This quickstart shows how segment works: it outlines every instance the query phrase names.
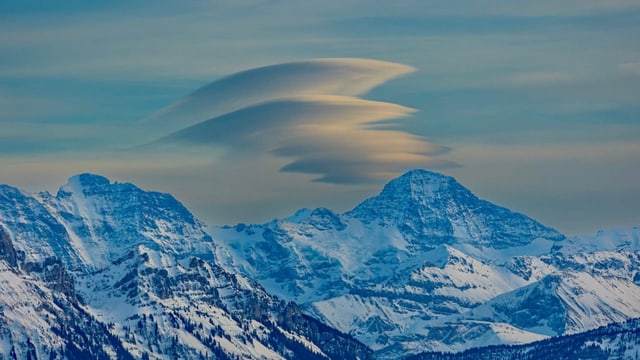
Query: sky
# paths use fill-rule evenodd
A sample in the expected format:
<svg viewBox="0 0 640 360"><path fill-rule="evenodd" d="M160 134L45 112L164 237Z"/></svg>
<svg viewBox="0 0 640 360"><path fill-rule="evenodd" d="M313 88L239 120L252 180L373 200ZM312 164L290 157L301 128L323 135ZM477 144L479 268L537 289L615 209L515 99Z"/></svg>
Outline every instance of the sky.
<svg viewBox="0 0 640 360"><path fill-rule="evenodd" d="M92 172L148 189L172 193L209 225L260 222L290 215L300 208L328 207L341 212L378 193L384 183L409 168L423 167L450 175L484 199L528 215L567 234L589 234L601 229L640 226L640 21L640 1L617 0L501 1L382 1L330 0L310 3L291 0L188 1L23 1L0 2L0 182L32 191L54 191L75 173Z"/></svg>

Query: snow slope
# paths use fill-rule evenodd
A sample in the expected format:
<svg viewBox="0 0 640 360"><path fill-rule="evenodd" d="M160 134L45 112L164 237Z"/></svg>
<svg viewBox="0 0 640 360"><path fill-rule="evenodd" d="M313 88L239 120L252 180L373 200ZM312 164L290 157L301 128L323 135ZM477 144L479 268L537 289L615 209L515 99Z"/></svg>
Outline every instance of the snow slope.
<svg viewBox="0 0 640 360"><path fill-rule="evenodd" d="M216 227L209 230L217 244L217 257L226 268L241 272L259 281L268 291L301 304L306 311L340 330L351 334L374 349L379 358L394 358L425 350L458 351L482 345L525 343L552 336L583 331L602 325L640 316L639 285L638 230L602 232L595 237L569 238L527 217L478 198L451 177L423 170L413 170L388 183L378 195L366 200L350 211L339 214L328 209L302 210L287 219L277 219L265 224Z"/></svg>
<svg viewBox="0 0 640 360"><path fill-rule="evenodd" d="M639 357L640 351L640 319L633 319L624 322L612 324L582 333L552 338L528 344L517 346L490 346L472 349L464 352L455 354L437 353L424 353L406 358L406 360L460 360L464 359L487 360L499 359L506 360L520 360L557 359L562 360L585 359L635 359Z"/></svg>
<svg viewBox="0 0 640 360"><path fill-rule="evenodd" d="M245 277L228 272L216 264L213 239L204 230L204 225L171 195L145 191L131 184L113 183L100 175L82 174L73 177L54 195L46 193L30 194L8 186L0 186L0 358L32 359L36 358L185 359L216 358L278 359L295 358L322 359L371 359L371 351L356 340L303 314L295 303L284 301L267 294L261 286Z"/></svg>
<svg viewBox="0 0 640 360"><path fill-rule="evenodd" d="M640 245L638 228L600 232L596 235L568 238L532 219L479 199L451 177L416 169L387 184L381 193L343 214L326 209L302 209L291 217L262 224L207 228L171 195L145 191L131 184L113 183L101 176L86 174L74 176L54 195L48 193L30 194L9 186L0 186L0 355L22 359L54 356L70 358L196 358L205 357L366 359L374 356L392 360L423 351L459 351L480 346L527 343L560 335L575 334L604 325L640 317ZM588 343L605 350L609 343L617 349L621 338Z"/></svg>

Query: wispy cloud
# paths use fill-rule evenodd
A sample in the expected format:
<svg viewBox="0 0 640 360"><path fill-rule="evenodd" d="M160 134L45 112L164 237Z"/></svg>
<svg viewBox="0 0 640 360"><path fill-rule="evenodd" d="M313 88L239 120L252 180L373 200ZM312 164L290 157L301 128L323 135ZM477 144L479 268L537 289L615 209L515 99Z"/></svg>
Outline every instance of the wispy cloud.
<svg viewBox="0 0 640 360"><path fill-rule="evenodd" d="M619 70L623 71L622 72L634 75L640 75L640 62L627 62L629 63L624 63L619 65Z"/></svg>

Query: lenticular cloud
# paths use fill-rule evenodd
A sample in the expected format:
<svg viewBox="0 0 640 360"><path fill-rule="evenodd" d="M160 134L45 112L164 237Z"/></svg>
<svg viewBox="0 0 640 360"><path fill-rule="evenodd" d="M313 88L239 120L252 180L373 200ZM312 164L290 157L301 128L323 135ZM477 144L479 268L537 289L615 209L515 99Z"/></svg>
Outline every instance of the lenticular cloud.
<svg viewBox="0 0 640 360"><path fill-rule="evenodd" d="M157 113L152 118L159 127L171 133L153 143L160 146L226 148L228 156L237 157L266 153L291 160L280 170L317 175L316 181L336 183L359 183L385 180L412 167L447 167L456 164L437 158L448 149L432 144L422 137L398 130L392 130L379 125L381 120L404 119L414 114L416 110L397 104L367 100L356 97L389 80L416 71L411 66L367 59L317 59L267 66L240 72L218 80L197 90Z"/></svg>
<svg viewBox="0 0 640 360"><path fill-rule="evenodd" d="M305 95L338 95L353 96L360 95L389 80L415 71L416 69L407 65L368 59L340 58L327 58L277 64L251 69L233 74L213 82L198 89L158 112L152 118L156 125L174 126L186 126L255 104L275 99Z"/></svg>

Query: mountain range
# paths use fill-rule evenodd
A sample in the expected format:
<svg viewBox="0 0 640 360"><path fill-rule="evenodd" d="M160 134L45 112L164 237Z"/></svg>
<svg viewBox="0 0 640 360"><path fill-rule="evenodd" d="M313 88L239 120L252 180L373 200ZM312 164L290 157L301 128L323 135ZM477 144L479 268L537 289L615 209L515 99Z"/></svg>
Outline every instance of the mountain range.
<svg viewBox="0 0 640 360"><path fill-rule="evenodd" d="M101 176L89 174L75 175L55 193L29 193L7 185L0 186L0 357L10 359L62 358L147 359L201 358L296 359L398 359L413 354L431 354L556 339L640 317L640 228L601 232L591 237L568 237L528 217L478 198L453 178L424 170L413 170L388 183L380 193L342 214L326 209L302 209L291 216L263 224L207 227L171 195L143 190L132 184L112 182ZM627 322L623 328L633 332L638 322ZM638 337L626 336L632 346Z"/></svg>
<svg viewBox="0 0 640 360"><path fill-rule="evenodd" d="M617 359L638 359L640 355L640 319L633 319L620 323L616 323L581 333L547 339L528 344L516 345L501 345L473 348L456 354L446 353L429 352L408 357L404 360L493 360L497 359L508 360L527 360L548 359L552 358L558 360L589 359L600 360Z"/></svg>
<svg viewBox="0 0 640 360"><path fill-rule="evenodd" d="M297 302L308 313L341 331L351 334L372 348L379 358L396 358L422 351L459 351L480 346L525 343L560 335L577 333L600 326L640 316L640 274L640 230L603 232L594 237L567 237L526 216L481 200L451 177L423 170L413 170L388 183L380 193L342 214L327 209L301 210L291 217L259 225L238 225L213 228L210 232L216 240L218 258L225 268L240 272L258 281L271 293Z"/></svg>
<svg viewBox="0 0 640 360"><path fill-rule="evenodd" d="M371 351L358 341L302 313L296 304L271 296L258 284L240 275L227 272L217 264L214 254L215 244L200 222L180 203L170 195L144 191L131 184L113 183L100 175L83 174L73 177L53 195L47 193L29 194L9 186L0 186L0 357L8 359L234 359L238 358L265 359L325 359L330 358L371 359Z"/></svg>

